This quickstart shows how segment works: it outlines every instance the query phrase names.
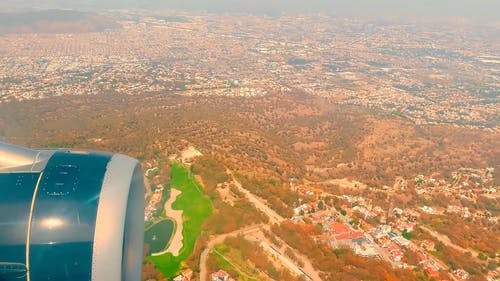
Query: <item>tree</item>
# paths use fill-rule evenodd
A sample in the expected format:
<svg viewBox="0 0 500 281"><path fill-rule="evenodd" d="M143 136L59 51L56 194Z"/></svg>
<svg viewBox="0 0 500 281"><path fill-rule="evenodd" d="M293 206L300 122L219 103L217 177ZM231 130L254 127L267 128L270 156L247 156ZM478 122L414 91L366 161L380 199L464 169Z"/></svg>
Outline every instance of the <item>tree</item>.
<svg viewBox="0 0 500 281"><path fill-rule="evenodd" d="M410 233L405 229L404 228L402 235L403 237L409 240L413 238L413 235Z"/></svg>
<svg viewBox="0 0 500 281"><path fill-rule="evenodd" d="M323 201L321 199L318 203L318 209L320 210L324 210L325 209L325 205Z"/></svg>

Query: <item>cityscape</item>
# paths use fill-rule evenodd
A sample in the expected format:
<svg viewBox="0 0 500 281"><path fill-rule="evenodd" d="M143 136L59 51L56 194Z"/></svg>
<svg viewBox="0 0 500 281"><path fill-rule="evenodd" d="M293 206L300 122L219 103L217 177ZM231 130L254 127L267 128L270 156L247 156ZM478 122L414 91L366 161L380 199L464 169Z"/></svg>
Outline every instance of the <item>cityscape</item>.
<svg viewBox="0 0 500 281"><path fill-rule="evenodd" d="M120 29L94 33L70 34L38 34L6 35L1 37L0 101L36 99L53 96L115 93L131 95L169 91L184 95L208 95L253 97L296 89L314 95L325 96L340 104L358 105L383 111L409 119L417 124L446 124L495 130L498 122L499 55L498 50L499 39L494 28L480 29L467 26L445 26L440 27L403 23L390 24L317 16L266 18L253 16L169 14L144 14L124 11L111 13L121 25Z"/></svg>
<svg viewBox="0 0 500 281"><path fill-rule="evenodd" d="M317 14L267 16L241 13L217 13L168 10L113 9L87 16L99 25L86 24L84 12L79 23L40 23L34 31L27 27L5 32L0 19L0 140L30 147L77 148L124 153L141 161L145 184L145 239L142 281L318 280L500 280L500 192L500 45L499 26L442 21L378 20Z"/></svg>

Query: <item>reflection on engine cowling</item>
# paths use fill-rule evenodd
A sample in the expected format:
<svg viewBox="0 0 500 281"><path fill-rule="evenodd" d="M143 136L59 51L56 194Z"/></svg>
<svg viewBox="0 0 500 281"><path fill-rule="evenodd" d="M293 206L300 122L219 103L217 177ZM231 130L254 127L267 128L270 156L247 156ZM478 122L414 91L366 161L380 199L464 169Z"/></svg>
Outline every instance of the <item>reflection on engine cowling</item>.
<svg viewBox="0 0 500 281"><path fill-rule="evenodd" d="M68 150L50 151L35 151L0 143L0 225L0 280L25 280L29 281L62 280L139 280L142 261L144 191L142 173L138 161L122 155Z"/></svg>

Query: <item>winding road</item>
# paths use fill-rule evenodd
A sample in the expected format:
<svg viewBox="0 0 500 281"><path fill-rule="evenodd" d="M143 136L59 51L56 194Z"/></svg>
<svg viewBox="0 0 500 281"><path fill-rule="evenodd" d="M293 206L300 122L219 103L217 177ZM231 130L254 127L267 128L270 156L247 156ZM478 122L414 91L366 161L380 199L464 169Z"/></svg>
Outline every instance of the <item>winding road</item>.
<svg viewBox="0 0 500 281"><path fill-rule="evenodd" d="M260 223L259 225L255 225L244 228L228 233L217 236L210 241L207 246L202 252L200 258L200 281L207 281L208 279L207 259L209 254L216 245L221 243L228 237L243 235L249 234L253 232L258 231L265 225Z"/></svg>
<svg viewBox="0 0 500 281"><path fill-rule="evenodd" d="M279 224L287 219L278 214L268 206L266 205L265 201L244 188L240 182L235 179L230 170L227 170L227 174L231 177L233 183L238 189L255 207L266 215L269 219L269 224L261 224L250 226L228 233L219 235L212 238L206 247L202 252L200 258L200 281L207 281L208 275L207 262L208 256L212 250L216 245L221 243L228 237L242 235L244 236L261 230L273 224ZM292 271L300 275L306 274L309 280L320 281L319 274L313 267L311 262L306 258L302 256L301 257L306 259L305 262L306 267L305 270L298 266L285 256L281 256L280 259L282 263ZM267 243L271 243L269 240Z"/></svg>

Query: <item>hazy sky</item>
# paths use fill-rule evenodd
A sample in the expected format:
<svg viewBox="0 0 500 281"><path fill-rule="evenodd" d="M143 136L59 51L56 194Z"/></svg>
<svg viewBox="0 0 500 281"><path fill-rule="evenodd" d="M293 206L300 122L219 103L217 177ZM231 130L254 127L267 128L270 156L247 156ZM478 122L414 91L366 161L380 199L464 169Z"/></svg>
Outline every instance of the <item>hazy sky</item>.
<svg viewBox="0 0 500 281"><path fill-rule="evenodd" d="M500 0L251 0L247 1L241 0L79 0L2 0L0 6L7 5L42 8L94 9L99 8L115 8L178 9L215 12L246 12L262 14L277 15L284 13L310 12L314 13L320 12L345 16L343 15L365 16L373 18L385 18L400 17L417 18L422 17L427 18L456 17L486 21L500 21Z"/></svg>

